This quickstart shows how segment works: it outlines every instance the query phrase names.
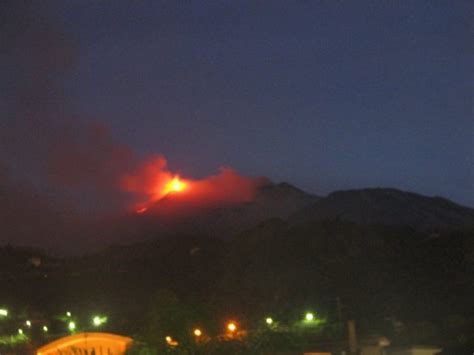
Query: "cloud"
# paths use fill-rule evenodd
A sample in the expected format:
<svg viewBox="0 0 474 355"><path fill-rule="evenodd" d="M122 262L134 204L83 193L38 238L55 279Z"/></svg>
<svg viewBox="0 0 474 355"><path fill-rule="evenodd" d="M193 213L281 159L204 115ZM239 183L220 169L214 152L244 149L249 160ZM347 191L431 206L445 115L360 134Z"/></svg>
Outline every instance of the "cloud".
<svg viewBox="0 0 474 355"><path fill-rule="evenodd" d="M118 176L128 169L133 166L135 159L134 154L131 148L114 140L111 136L107 128L97 123L91 123L86 127L76 130L74 134L68 134L66 139L57 140L52 144L47 157L47 171L50 181L72 188L80 188L86 186L91 186L97 189L107 189L118 190Z"/></svg>

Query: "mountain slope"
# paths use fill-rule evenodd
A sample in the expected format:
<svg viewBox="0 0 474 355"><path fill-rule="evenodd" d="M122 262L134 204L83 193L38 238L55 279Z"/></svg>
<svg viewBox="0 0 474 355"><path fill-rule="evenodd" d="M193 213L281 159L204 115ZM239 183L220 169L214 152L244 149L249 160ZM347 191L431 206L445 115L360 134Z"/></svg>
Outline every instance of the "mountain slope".
<svg viewBox="0 0 474 355"><path fill-rule="evenodd" d="M175 200L173 196L160 200L145 213L138 215L125 216L116 222L120 226L115 236L119 233L121 242L135 241L154 238L158 236L184 234L198 234L216 237L231 237L243 231L254 227L265 220L273 218L280 218L285 219L316 201L319 197L307 193L287 183L274 184L270 183L260 187L253 201L244 203L196 209L180 210L179 200Z"/></svg>
<svg viewBox="0 0 474 355"><path fill-rule="evenodd" d="M294 224L301 224L330 219L335 219L367 225L371 224L408 226L421 230L430 230L442 228L453 228L474 225L474 209L462 206L443 198L437 197L429 197L413 193L387 188L375 188L369 189L339 191L332 193L326 197L319 200L290 217L290 222Z"/></svg>

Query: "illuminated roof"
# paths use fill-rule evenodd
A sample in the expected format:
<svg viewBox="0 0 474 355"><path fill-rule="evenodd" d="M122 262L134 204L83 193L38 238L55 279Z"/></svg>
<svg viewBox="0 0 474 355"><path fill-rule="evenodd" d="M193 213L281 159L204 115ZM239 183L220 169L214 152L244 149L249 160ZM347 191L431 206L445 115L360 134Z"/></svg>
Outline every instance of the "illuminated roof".
<svg viewBox="0 0 474 355"><path fill-rule="evenodd" d="M88 343L96 342L113 344L117 347L123 349L124 351L130 346L132 342L132 338L126 337L108 333L103 333L92 332L88 333L82 333L76 334L69 336L64 337L45 345L37 350L37 355L43 355L54 352L72 346L81 347L79 346L83 345L87 346L87 342Z"/></svg>

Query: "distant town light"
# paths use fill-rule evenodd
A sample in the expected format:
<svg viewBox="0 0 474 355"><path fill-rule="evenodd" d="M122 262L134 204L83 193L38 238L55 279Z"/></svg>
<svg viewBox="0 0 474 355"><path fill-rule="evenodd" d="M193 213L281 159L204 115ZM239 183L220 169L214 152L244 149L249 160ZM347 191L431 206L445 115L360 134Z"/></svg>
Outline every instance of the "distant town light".
<svg viewBox="0 0 474 355"><path fill-rule="evenodd" d="M267 317L265 320L265 322L269 325L273 324L273 319L271 317Z"/></svg>
<svg viewBox="0 0 474 355"><path fill-rule="evenodd" d="M76 328L76 323L72 321L71 320L68 324L68 328L70 331L74 331Z"/></svg>
<svg viewBox="0 0 474 355"><path fill-rule="evenodd" d="M20 328L19 327L18 332L21 336L22 335L24 334L23 330Z"/></svg>
<svg viewBox="0 0 474 355"><path fill-rule="evenodd" d="M235 323L233 322L229 322L227 325L227 329L231 332L232 332L236 331L237 327Z"/></svg>
<svg viewBox="0 0 474 355"><path fill-rule="evenodd" d="M67 317L71 317L72 313L71 315L71 312L67 311L66 314Z"/></svg>
<svg viewBox="0 0 474 355"><path fill-rule="evenodd" d="M48 332L49 330L47 326L45 324L42 328L44 332Z"/></svg>
<svg viewBox="0 0 474 355"><path fill-rule="evenodd" d="M26 322L25 323L27 327L31 327L32 324L30 320L26 320Z"/></svg>
<svg viewBox="0 0 474 355"><path fill-rule="evenodd" d="M168 345L173 346L177 346L180 344L177 341L173 340L174 339L170 336L166 336L165 339Z"/></svg>
<svg viewBox="0 0 474 355"><path fill-rule="evenodd" d="M0 309L0 316L6 316L4 317L8 316L8 310L6 309Z"/></svg>
<svg viewBox="0 0 474 355"><path fill-rule="evenodd" d="M196 337L200 337L202 335L202 331L198 328L195 328L193 332Z"/></svg>
<svg viewBox="0 0 474 355"><path fill-rule="evenodd" d="M314 314L310 312L307 312L305 316L305 320L307 321L311 321L314 320Z"/></svg>

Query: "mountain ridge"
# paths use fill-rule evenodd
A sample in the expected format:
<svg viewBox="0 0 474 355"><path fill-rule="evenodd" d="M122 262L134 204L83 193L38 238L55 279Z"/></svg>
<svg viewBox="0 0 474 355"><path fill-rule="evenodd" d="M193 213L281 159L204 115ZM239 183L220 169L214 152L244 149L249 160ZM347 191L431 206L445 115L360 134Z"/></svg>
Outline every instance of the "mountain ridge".
<svg viewBox="0 0 474 355"><path fill-rule="evenodd" d="M267 220L280 219L292 225L303 225L326 220L338 220L367 225L375 224L384 225L406 226L419 230L436 232L441 229L453 229L474 226L474 209L460 205L440 196L431 197L394 188L370 188L335 191L325 196L319 196L308 193L286 182L274 183L269 182L259 187L252 201L201 208L182 215L170 213L166 208L180 202L173 195L156 203L160 205L156 211L153 206L146 212L141 214L131 212L126 214L103 217L90 221L63 220L60 215L52 214L51 218L55 223L36 223L35 219L22 220L20 208L11 203L4 204L6 215L14 217L5 219L6 223L13 220L23 228L13 231L3 239L3 243L11 243L17 245L29 245L71 254L93 251L117 244L123 245L170 236L197 234L227 239L231 238L256 227ZM47 233L57 238L48 245L36 243L37 235ZM15 236L20 236L16 243L12 243ZM29 231L28 237L22 235ZM61 238L67 234L68 239ZM28 207L30 203L22 203Z"/></svg>
<svg viewBox="0 0 474 355"><path fill-rule="evenodd" d="M290 217L290 222L294 224L303 224L309 221L318 221L326 219L337 219L367 225L374 224L408 226L418 229L425 230L441 228L461 227L474 225L474 209L460 205L448 199L439 196L431 197L412 192L405 191L393 188L382 188L371 188L344 190L334 192L299 211Z"/></svg>

